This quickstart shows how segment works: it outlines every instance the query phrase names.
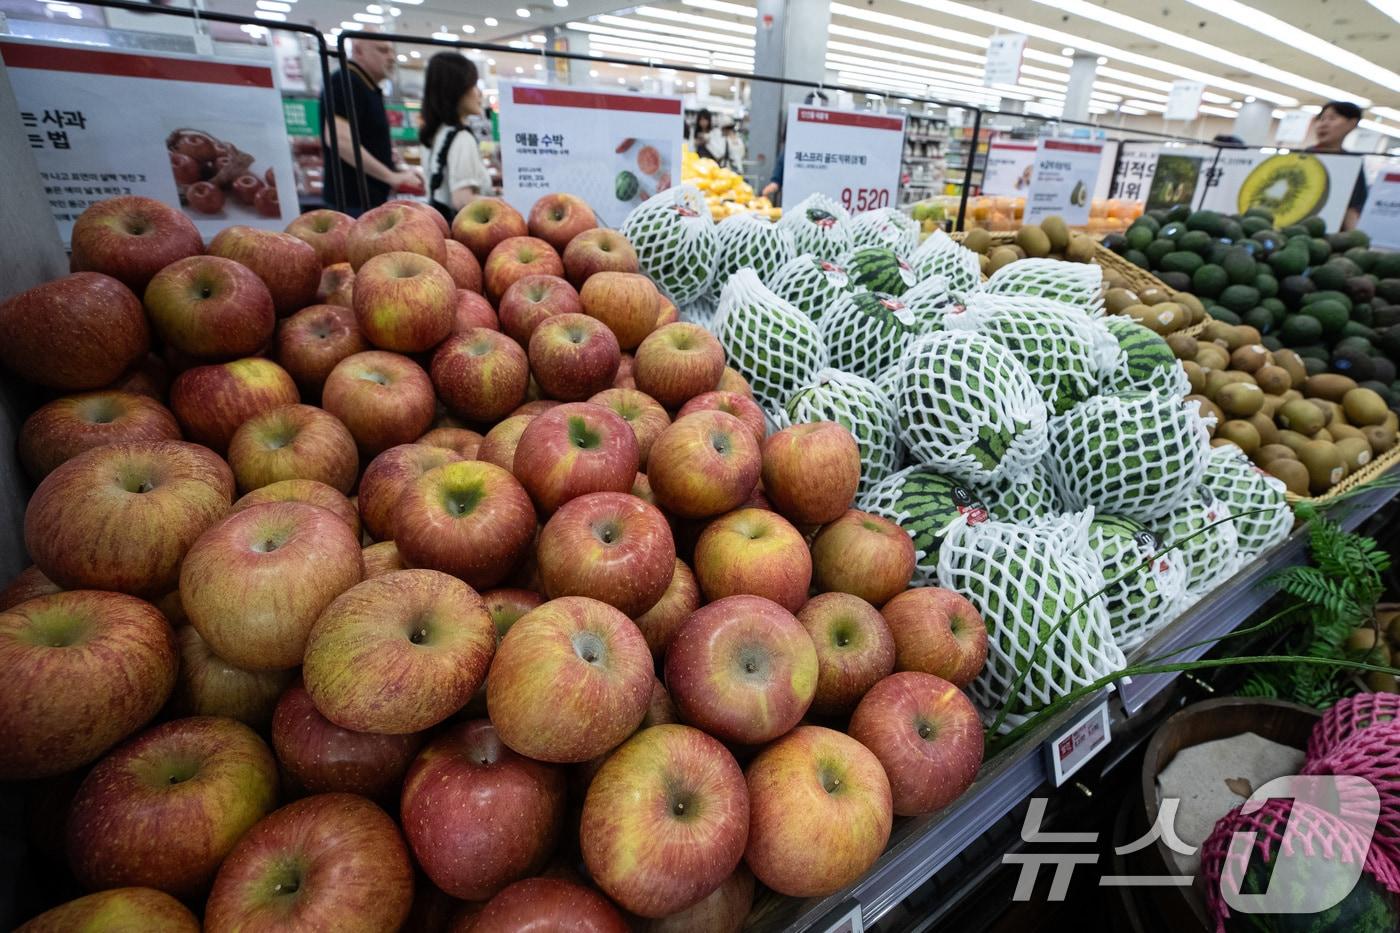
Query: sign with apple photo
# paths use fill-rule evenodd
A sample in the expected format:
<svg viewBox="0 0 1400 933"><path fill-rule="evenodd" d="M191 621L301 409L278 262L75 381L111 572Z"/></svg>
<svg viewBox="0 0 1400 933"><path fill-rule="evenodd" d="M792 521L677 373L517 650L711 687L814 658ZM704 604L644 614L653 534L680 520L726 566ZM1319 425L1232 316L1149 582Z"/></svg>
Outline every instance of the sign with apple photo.
<svg viewBox="0 0 1400 933"><path fill-rule="evenodd" d="M50 207L66 244L74 221L91 203L121 195L142 195L179 207L191 218L206 240L231 223L281 230L299 213L280 94L272 67L228 60L195 58L151 52L136 53L5 38L0 47L21 113L22 130L36 159ZM288 194L285 204L278 197L279 188ZM158 99L160 107L144 105Z"/></svg>

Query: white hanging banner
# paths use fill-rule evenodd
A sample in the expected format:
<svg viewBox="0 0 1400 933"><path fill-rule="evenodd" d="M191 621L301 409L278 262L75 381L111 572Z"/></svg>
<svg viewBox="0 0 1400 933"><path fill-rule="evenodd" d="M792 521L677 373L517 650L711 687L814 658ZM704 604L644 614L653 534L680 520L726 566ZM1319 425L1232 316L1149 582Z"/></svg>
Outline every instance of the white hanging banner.
<svg viewBox="0 0 1400 933"><path fill-rule="evenodd" d="M1000 84L1016 85L1019 81L1024 52L1027 42L1027 36L1022 34L997 34L990 37L989 44L987 49L984 76L984 85L989 86Z"/></svg>
<svg viewBox="0 0 1400 933"><path fill-rule="evenodd" d="M1202 101L1205 85L1201 82L1182 79L1173 82L1170 90L1164 118L1168 120L1189 121L1197 118Z"/></svg>
<svg viewBox="0 0 1400 933"><path fill-rule="evenodd" d="M1279 120L1275 138L1280 144L1292 144L1301 143L1307 140L1311 125L1313 115L1306 110L1285 111Z"/></svg>
<svg viewBox="0 0 1400 933"><path fill-rule="evenodd" d="M993 139L989 145L982 189L983 195L1002 196L1022 196L1029 185L1038 145L1032 141Z"/></svg>
<svg viewBox="0 0 1400 933"><path fill-rule="evenodd" d="M1367 199L1358 226L1370 236L1372 246L1389 249L1400 249L1400 168L1382 170L1370 186Z"/></svg>
<svg viewBox="0 0 1400 933"><path fill-rule="evenodd" d="M1102 140L1041 138L1036 154L1027 198L1024 224L1035 224L1050 216L1058 215L1070 226L1084 226L1089 220L1092 198L1098 179L1104 144Z"/></svg>
<svg viewBox="0 0 1400 933"><path fill-rule="evenodd" d="M821 193L839 202L852 213L892 206L896 201L901 172L905 125L904 114L881 114L791 104L788 112L784 163L783 200L785 204L798 204L813 193Z"/></svg>

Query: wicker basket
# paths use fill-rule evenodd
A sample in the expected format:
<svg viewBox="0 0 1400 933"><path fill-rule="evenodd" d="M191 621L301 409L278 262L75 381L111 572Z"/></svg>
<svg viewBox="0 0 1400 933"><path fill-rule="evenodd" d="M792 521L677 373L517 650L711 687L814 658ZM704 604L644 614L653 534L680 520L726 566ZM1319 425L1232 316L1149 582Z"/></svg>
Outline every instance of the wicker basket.
<svg viewBox="0 0 1400 933"><path fill-rule="evenodd" d="M1380 477L1400 464L1400 445L1377 457L1357 471L1351 474L1322 494L1311 497L1303 497L1290 492L1286 493L1289 503L1307 501L1317 505L1321 505Z"/></svg>

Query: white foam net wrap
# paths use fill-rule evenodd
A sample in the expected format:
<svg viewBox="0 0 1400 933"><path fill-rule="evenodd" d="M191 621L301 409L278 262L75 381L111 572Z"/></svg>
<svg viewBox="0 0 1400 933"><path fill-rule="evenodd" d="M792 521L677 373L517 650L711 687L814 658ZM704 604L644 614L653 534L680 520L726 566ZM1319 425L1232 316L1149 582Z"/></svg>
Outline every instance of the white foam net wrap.
<svg viewBox="0 0 1400 933"><path fill-rule="evenodd" d="M1150 524L1178 504L1198 484L1210 449L1206 421L1201 418L1197 404L1147 393L1126 393L1092 397L1050 421L1050 458L1046 463L1067 509L1094 508L1098 511Z"/></svg>
<svg viewBox="0 0 1400 933"><path fill-rule="evenodd" d="M791 231L780 226L753 212L740 212L731 215L720 222L715 229L719 247L713 281L723 283L739 268L752 268L766 284L770 282L778 270L793 259L796 254Z"/></svg>
<svg viewBox="0 0 1400 933"><path fill-rule="evenodd" d="M939 551L948 529L966 515L980 521L987 517L987 509L970 487L955 479L928 469L916 466L906 468L873 485L869 490L858 493L857 506L860 510L885 517L901 526L912 539L916 554L915 585L933 585L936 581Z"/></svg>
<svg viewBox="0 0 1400 933"><path fill-rule="evenodd" d="M940 275L932 275L921 280L902 294L899 298L914 314L920 321L925 322L927 330L942 329L942 317L954 310L953 299L949 289L947 279Z"/></svg>
<svg viewBox="0 0 1400 933"><path fill-rule="evenodd" d="M918 277L913 267L894 249L885 245L866 245L854 249L844 257L843 264L850 276L852 287L857 290L862 289L899 296L918 282Z"/></svg>
<svg viewBox="0 0 1400 933"><path fill-rule="evenodd" d="M1089 544L1088 529L1093 510L1054 518L1031 526L992 521L980 523L958 522L949 529L939 553L938 584L967 596L982 615L990 635L986 668L969 689L984 711L998 711L1012 696L1013 683L1023 671L1026 675L1015 695L1017 713L1032 713L1077 688L1086 686L1124 667L1124 656L1114 642L1104 599L1096 595L1105 585L1099 559Z"/></svg>
<svg viewBox="0 0 1400 933"><path fill-rule="evenodd" d="M834 262L809 255L799 255L778 269L767 282L770 289L815 321L819 321L832 303L849 290L850 278L846 268Z"/></svg>
<svg viewBox="0 0 1400 933"><path fill-rule="evenodd" d="M852 221L846 209L825 195L813 193L792 209L785 208L778 225L792 232L797 255L807 255L833 262L839 261L852 247Z"/></svg>
<svg viewBox="0 0 1400 933"><path fill-rule="evenodd" d="M898 438L892 404L876 384L868 379L834 369L825 369L818 373L814 384L797 391L787 403L786 414L791 423L834 421L843 425L851 432L859 447L862 469L857 495L868 492L898 468L903 452Z"/></svg>
<svg viewBox="0 0 1400 933"><path fill-rule="evenodd" d="M985 503L988 510L997 520L1022 524L1030 523L1062 514L1064 510L1058 494L1042 466L1038 466L1030 472L1017 478L1004 478L998 481L972 484L973 491Z"/></svg>
<svg viewBox="0 0 1400 933"><path fill-rule="evenodd" d="M827 351L816 325L789 303L771 292L751 269L743 269L731 276L723 289L714 323L716 336L725 349L730 364L746 378L760 404L769 409L780 410L797 390L815 383L818 373L829 365Z"/></svg>
<svg viewBox="0 0 1400 933"><path fill-rule="evenodd" d="M982 282L979 255L960 245L941 231L934 231L919 246L909 258L919 277L940 276L946 280L949 292L956 296L966 295L981 287Z"/></svg>
<svg viewBox="0 0 1400 933"><path fill-rule="evenodd" d="M940 331L916 337L902 361L895 403L901 437L915 461L967 481L984 481L1025 475L1047 452L1047 408L1027 370L997 341L976 333Z"/></svg>
<svg viewBox="0 0 1400 933"><path fill-rule="evenodd" d="M1047 298L1076 306L1097 317L1103 310L1103 279L1101 267L1096 263L1080 263L1044 258L1031 258L1010 263L997 270L982 287L986 293L1002 295L1018 295Z"/></svg>
<svg viewBox="0 0 1400 933"><path fill-rule="evenodd" d="M1183 398L1191 392L1190 384L1185 371L1164 339L1153 331L1125 317L1106 316L1095 320L1095 325L1106 330L1118 344L1120 351L1115 364L1104 376L1100 387L1105 392L1143 391Z"/></svg>
<svg viewBox="0 0 1400 933"><path fill-rule="evenodd" d="M1201 484L1234 515L1233 524L1242 558L1252 558L1287 538L1294 524L1294 515L1286 500L1286 487L1283 481L1256 467L1240 449L1231 444L1211 449Z"/></svg>
<svg viewBox="0 0 1400 933"><path fill-rule="evenodd" d="M856 215L851 222L851 249L866 246L887 246L905 258L909 257L919 244L920 226L911 216L895 208L879 208Z"/></svg>
<svg viewBox="0 0 1400 933"><path fill-rule="evenodd" d="M1187 574L1185 605L1195 602L1233 574L1243 562L1239 549L1237 534L1228 508L1203 486L1198 486L1195 490L1182 497L1178 505L1156 520L1152 526L1165 548L1176 548L1165 555L1182 563Z"/></svg>
<svg viewBox="0 0 1400 933"><path fill-rule="evenodd" d="M717 296L711 292L707 292L677 305L677 311L681 320L697 324L713 332L715 317L717 310Z"/></svg>
<svg viewBox="0 0 1400 933"><path fill-rule="evenodd" d="M843 294L827 309L820 324L832 367L872 379L887 371L903 357L914 337L938 327L941 316L936 310L922 320L900 299L886 293L860 291Z"/></svg>
<svg viewBox="0 0 1400 933"><path fill-rule="evenodd" d="M634 247L642 271L654 280L678 306L699 296L709 289L718 254L718 242L713 221L703 195L693 186L683 185L659 192L632 210L624 221L621 231Z"/></svg>
<svg viewBox="0 0 1400 933"><path fill-rule="evenodd" d="M1088 532L1090 545L1100 558L1106 587L1104 598L1111 628L1118 648L1127 653L1142 644L1179 614L1185 594L1187 575L1185 564L1175 552L1164 553L1160 540L1142 524L1126 518L1100 515L1091 524Z"/></svg>

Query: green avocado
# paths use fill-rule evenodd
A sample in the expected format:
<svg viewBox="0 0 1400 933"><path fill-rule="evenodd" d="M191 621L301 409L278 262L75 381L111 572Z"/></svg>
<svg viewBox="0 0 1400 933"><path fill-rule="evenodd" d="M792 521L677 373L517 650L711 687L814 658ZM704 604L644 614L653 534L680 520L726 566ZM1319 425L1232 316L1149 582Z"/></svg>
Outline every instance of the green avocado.
<svg viewBox="0 0 1400 933"><path fill-rule="evenodd" d="M1204 260L1196 251L1178 250L1164 254L1157 267L1165 272L1182 272L1189 275L1193 273L1204 265Z"/></svg>
<svg viewBox="0 0 1400 933"><path fill-rule="evenodd" d="M1309 259L1308 251L1301 249L1287 248L1271 254L1268 259L1268 263L1278 277L1283 277L1302 274L1308 267Z"/></svg>
<svg viewBox="0 0 1400 933"><path fill-rule="evenodd" d="M1342 290L1345 286L1347 279L1346 271L1334 262L1316 266L1311 270L1310 277L1319 290Z"/></svg>
<svg viewBox="0 0 1400 933"><path fill-rule="evenodd" d="M1340 333L1349 320L1349 309L1339 302L1331 300L1323 300L1309 303L1304 306L1303 313L1317 319L1321 325L1325 336L1332 337Z"/></svg>
<svg viewBox="0 0 1400 933"><path fill-rule="evenodd" d="M1255 259L1245 251L1241 249L1232 249L1221 264L1230 280L1230 284L1240 285L1252 283L1257 274L1257 264Z"/></svg>
<svg viewBox="0 0 1400 933"><path fill-rule="evenodd" d="M1175 242L1169 239L1160 238L1152 241L1143 251L1154 268L1158 268L1166 255L1176 251Z"/></svg>
<svg viewBox="0 0 1400 933"><path fill-rule="evenodd" d="M1191 291L1199 297L1217 298L1230 283L1225 270L1220 266L1212 264L1205 264L1196 269L1192 276L1192 287Z"/></svg>
<svg viewBox="0 0 1400 933"><path fill-rule="evenodd" d="M1219 298L1220 304L1238 314L1242 314L1258 305L1261 297L1257 289L1247 285L1230 285L1221 293Z"/></svg>
<svg viewBox="0 0 1400 933"><path fill-rule="evenodd" d="M1218 212L1207 210L1199 210L1189 215L1185 221L1187 229L1204 231L1212 236L1220 236L1223 230L1226 218Z"/></svg>
<svg viewBox="0 0 1400 933"><path fill-rule="evenodd" d="M1127 249L1144 250L1155 238L1155 231L1148 225L1140 220L1129 228L1124 236Z"/></svg>
<svg viewBox="0 0 1400 933"><path fill-rule="evenodd" d="M1292 347L1304 346L1315 343L1322 338L1322 326L1320 321L1308 314L1294 314L1285 317L1280 328L1280 335L1285 344Z"/></svg>
<svg viewBox="0 0 1400 933"><path fill-rule="evenodd" d="M1177 241L1179 249L1192 251L1205 256L1215 242L1209 234L1198 230L1193 230L1182 234Z"/></svg>
<svg viewBox="0 0 1400 933"><path fill-rule="evenodd" d="M1277 296L1279 289L1279 280L1272 275L1266 272L1260 272L1255 278L1253 284L1260 292L1264 298L1271 298Z"/></svg>

